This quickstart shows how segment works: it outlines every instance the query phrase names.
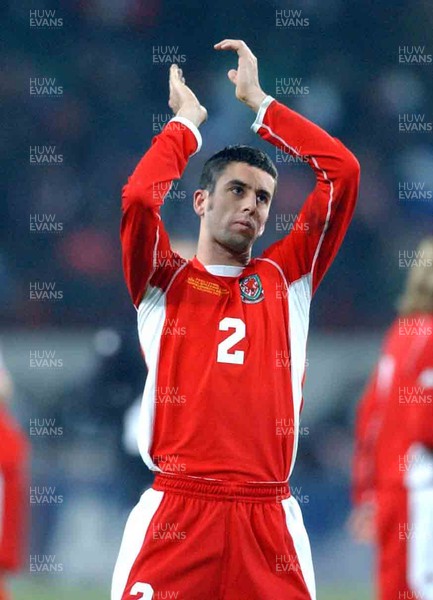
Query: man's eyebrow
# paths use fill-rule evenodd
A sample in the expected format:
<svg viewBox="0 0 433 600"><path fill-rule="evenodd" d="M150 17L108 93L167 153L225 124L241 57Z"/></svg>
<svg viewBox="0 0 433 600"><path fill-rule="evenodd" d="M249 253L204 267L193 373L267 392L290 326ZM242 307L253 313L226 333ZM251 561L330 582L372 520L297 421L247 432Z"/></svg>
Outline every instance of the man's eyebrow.
<svg viewBox="0 0 433 600"><path fill-rule="evenodd" d="M249 189L251 189L252 186L241 180L235 179L228 181L225 186L236 185ZM271 198L272 194L268 191L262 188L260 188L256 190L258 193L262 193L266 195L267 197Z"/></svg>

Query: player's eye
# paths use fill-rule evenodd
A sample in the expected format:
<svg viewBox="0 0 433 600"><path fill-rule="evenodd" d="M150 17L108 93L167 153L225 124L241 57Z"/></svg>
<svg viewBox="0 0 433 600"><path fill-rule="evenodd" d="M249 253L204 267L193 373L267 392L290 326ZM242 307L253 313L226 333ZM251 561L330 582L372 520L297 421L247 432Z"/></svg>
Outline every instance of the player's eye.
<svg viewBox="0 0 433 600"><path fill-rule="evenodd" d="M244 189L240 186L233 186L231 189L231 191L235 193L235 195L239 195L242 194L243 190Z"/></svg>
<svg viewBox="0 0 433 600"><path fill-rule="evenodd" d="M260 203L264 203L266 204L269 200L268 196L264 194L261 194L257 196L257 202Z"/></svg>

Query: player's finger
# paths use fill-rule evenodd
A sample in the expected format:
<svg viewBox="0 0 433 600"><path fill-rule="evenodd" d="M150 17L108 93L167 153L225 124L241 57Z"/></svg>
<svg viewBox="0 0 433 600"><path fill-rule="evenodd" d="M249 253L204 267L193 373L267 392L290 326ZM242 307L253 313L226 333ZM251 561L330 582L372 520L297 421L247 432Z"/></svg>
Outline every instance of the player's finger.
<svg viewBox="0 0 433 600"><path fill-rule="evenodd" d="M234 69L230 69L227 74L230 81L236 85L237 85L237 71Z"/></svg>
<svg viewBox="0 0 433 600"><path fill-rule="evenodd" d="M242 40L228 39L224 39L214 45L214 47L217 47L229 45L233 46L237 48L243 45L246 46L245 42Z"/></svg>
<svg viewBox="0 0 433 600"><path fill-rule="evenodd" d="M252 52L243 40L226 39L214 45L215 50L233 50L237 52L240 57L249 55L253 56Z"/></svg>
<svg viewBox="0 0 433 600"><path fill-rule="evenodd" d="M176 77L177 73L175 64L173 64L170 66L169 75L169 82L170 86L172 85Z"/></svg>
<svg viewBox="0 0 433 600"><path fill-rule="evenodd" d="M177 76L180 82L183 82L181 83L185 84L185 77L183 76L183 72L181 68L179 66L177 69Z"/></svg>
<svg viewBox="0 0 433 600"><path fill-rule="evenodd" d="M170 68L170 77L177 78L178 78L182 75L182 71L181 70L178 66L177 64L173 63Z"/></svg>
<svg viewBox="0 0 433 600"><path fill-rule="evenodd" d="M216 49L228 49L237 51L241 51L247 45L241 40L225 39L214 45L215 50Z"/></svg>

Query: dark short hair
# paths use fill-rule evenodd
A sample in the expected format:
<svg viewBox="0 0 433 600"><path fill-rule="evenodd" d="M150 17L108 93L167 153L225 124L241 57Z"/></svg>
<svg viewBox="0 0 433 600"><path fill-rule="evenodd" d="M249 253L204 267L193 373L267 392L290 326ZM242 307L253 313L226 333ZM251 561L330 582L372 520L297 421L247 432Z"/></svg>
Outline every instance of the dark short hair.
<svg viewBox="0 0 433 600"><path fill-rule="evenodd" d="M277 184L278 173L276 168L270 157L264 152L256 148L245 145L232 145L226 147L209 158L204 164L199 183L199 188L208 190L211 194L214 192L217 180L227 165L234 162L245 163L263 170L272 176Z"/></svg>

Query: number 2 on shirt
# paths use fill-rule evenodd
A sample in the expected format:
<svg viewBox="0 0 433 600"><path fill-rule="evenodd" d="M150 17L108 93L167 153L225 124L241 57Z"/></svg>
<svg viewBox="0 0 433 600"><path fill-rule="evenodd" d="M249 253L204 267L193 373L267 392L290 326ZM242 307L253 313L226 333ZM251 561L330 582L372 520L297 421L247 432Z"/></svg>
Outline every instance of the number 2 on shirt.
<svg viewBox="0 0 433 600"><path fill-rule="evenodd" d="M218 345L217 358L217 362L233 364L244 364L244 351L238 350L230 352L232 347L245 337L246 331L246 326L242 319L226 317L219 322L219 331L227 331L234 328L234 332L230 335Z"/></svg>

